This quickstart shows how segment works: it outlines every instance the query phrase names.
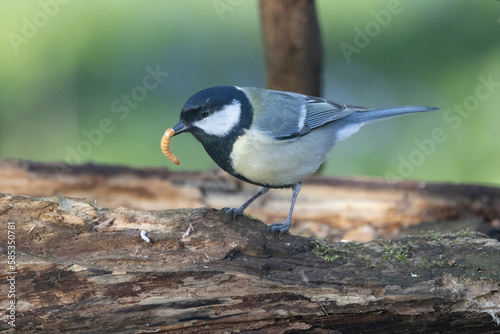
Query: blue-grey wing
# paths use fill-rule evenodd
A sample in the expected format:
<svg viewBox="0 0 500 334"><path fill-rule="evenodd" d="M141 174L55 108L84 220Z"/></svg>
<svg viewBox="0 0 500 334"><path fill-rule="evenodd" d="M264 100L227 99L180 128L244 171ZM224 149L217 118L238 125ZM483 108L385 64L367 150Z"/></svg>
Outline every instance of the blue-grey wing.
<svg viewBox="0 0 500 334"><path fill-rule="evenodd" d="M303 105L298 119L296 131L285 134L276 139L289 139L305 135L314 129L348 116L357 111L365 109L361 107L355 107L336 103L320 98L308 96L304 96Z"/></svg>
<svg viewBox="0 0 500 334"><path fill-rule="evenodd" d="M312 129L322 126L326 124L345 117L357 111L361 110L366 108L359 107L355 107L343 104L339 104L334 102L328 101L324 99L315 97L309 97L308 95L306 102L306 112L305 125Z"/></svg>
<svg viewBox="0 0 500 334"><path fill-rule="evenodd" d="M364 108L339 104L320 98L289 92L274 91L255 88L242 88L251 99L254 106L254 126L260 130L264 131L274 138L280 140L290 139L302 136L319 127L345 117L355 112Z"/></svg>

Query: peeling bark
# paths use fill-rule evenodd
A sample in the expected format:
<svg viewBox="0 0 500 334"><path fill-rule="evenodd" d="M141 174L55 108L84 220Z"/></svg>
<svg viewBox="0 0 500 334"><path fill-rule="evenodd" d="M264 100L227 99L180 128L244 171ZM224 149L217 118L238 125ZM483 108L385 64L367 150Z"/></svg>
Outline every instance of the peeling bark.
<svg viewBox="0 0 500 334"><path fill-rule="evenodd" d="M99 333L122 332L138 333L155 332L182 333L264 332L268 333L419 332L497 332L500 328L497 323L500 301L500 242L470 229L454 233L420 232L390 240L374 240L367 242L334 242L293 235L278 236L268 233L267 226L257 219L242 217L228 221L215 209L136 210L129 208L106 209L86 200L57 196L39 198L6 194L0 196L0 225L5 232L9 222L14 223L16 235L16 329L22 331ZM409 194L405 200L406 217L410 217L414 206L420 207L426 219L436 218L434 228L445 222L480 220L495 230L499 197L496 188L429 184L422 187L410 182L390 185L374 181L334 180L332 185L324 179L312 178L304 186L335 194L331 188L350 189L350 198L354 203L379 193L378 199L389 206L391 192ZM172 186L178 194L184 188L199 189L210 177L203 173L176 174L158 170L139 170L97 166L67 166L66 172L56 177L42 167L51 165L13 162L3 162L2 171L18 171L18 179L10 177L11 184L20 184L22 170L36 184L53 184L81 187L83 180L97 179L94 186L101 189L137 178L135 184L154 184L153 178L162 184L156 187ZM235 196L229 190L236 182L230 179L220 192L205 192L199 200ZM7 234L2 232L0 238L1 254L6 254ZM123 190L129 198L143 192L140 185L137 192ZM424 205L430 199L443 211ZM139 236L145 230L149 243ZM2 191L7 183L0 176ZM378 210L364 212L366 218ZM5 330L9 327L3 322L0 329ZM8 278L3 271L0 280ZM190 226L195 230L185 235ZM3 296L2 305L9 301Z"/></svg>
<svg viewBox="0 0 500 334"><path fill-rule="evenodd" d="M500 239L500 188L475 185L463 185L440 183L428 183L420 181L388 182L384 180L361 178L354 179L328 178L315 175L305 180L294 211L292 234L325 238L336 241L345 240L369 241L378 238L386 239L428 230L451 233L468 228ZM43 163L13 160L0 160L0 192L39 197L58 195L83 198L102 207L113 208L124 207L140 210L157 210L202 207L238 207L257 191L257 187L240 181L219 170L211 172L173 172L163 168L151 168L137 169L118 166L88 165L72 165L61 163ZM244 212L269 224L284 220L287 216L291 198L291 189L271 191L254 202Z"/></svg>

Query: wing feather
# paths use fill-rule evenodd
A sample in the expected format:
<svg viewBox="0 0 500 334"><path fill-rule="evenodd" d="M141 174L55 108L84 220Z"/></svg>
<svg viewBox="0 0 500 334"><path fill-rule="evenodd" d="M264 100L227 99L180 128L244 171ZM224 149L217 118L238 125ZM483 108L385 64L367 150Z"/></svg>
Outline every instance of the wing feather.
<svg viewBox="0 0 500 334"><path fill-rule="evenodd" d="M305 135L314 129L348 116L357 111L365 110L366 108L350 106L329 101L322 98L315 97L289 92L272 91L273 97L269 93L255 88L244 88L246 93L252 96L252 100L257 110L255 126L259 129L268 133L274 138L278 140L284 140L296 138ZM258 110L268 110L264 118ZM282 110L279 112L274 112L274 110Z"/></svg>
<svg viewBox="0 0 500 334"><path fill-rule="evenodd" d="M348 116L357 111L365 109L361 107L356 107L335 103L321 98L306 96L305 103L305 119L302 128L292 133L290 133L277 137L277 139L290 139L302 136L314 129Z"/></svg>

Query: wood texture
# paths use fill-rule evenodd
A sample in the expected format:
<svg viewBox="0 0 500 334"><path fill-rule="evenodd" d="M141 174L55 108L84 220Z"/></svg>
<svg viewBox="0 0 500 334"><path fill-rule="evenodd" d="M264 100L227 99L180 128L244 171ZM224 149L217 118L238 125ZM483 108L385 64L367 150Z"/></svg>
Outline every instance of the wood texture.
<svg viewBox="0 0 500 334"><path fill-rule="evenodd" d="M314 0L260 0L260 8L263 38L267 71L267 88L272 89L297 92L314 96L321 96L321 88L322 49L320 32Z"/></svg>
<svg viewBox="0 0 500 334"><path fill-rule="evenodd" d="M433 230L446 233L453 233L467 228L485 233L493 237L500 238L500 189L488 186L429 183L420 181L388 182L384 180L363 178L352 179L338 178L327 178L316 175L305 180L294 211L292 234L305 236L327 238L334 241L347 240L368 241L378 238L393 238L422 230ZM101 207L112 208L123 207L140 210L156 210L203 207L221 208L226 207L238 207L255 193L258 188L240 181L219 170L208 172L173 172L163 168L136 169L122 166L86 165L71 165L63 163L46 163L12 160L0 160L0 192L39 197L58 195L83 198ZM247 207L246 213L269 224L284 220L287 216L291 198L291 189L272 190Z"/></svg>
<svg viewBox="0 0 500 334"><path fill-rule="evenodd" d="M334 242L293 235L278 236L268 233L267 226L257 219L246 217L228 220L214 208L151 210L143 207L167 207L184 203L231 202L238 193L252 192L233 179L215 173L175 173L160 169L139 169L91 165L77 166L16 161L0 161L0 191L35 193L45 196L60 192L97 195L97 202L60 196L36 197L0 194L0 225L5 232L9 222L15 224L17 261L16 288L16 330L21 332L136 333L162 332L169 333L306 333L469 332L494 333L499 331L498 317L500 310L500 242L472 229L480 227L494 237L499 230L500 194L498 188L409 182L389 184L374 180L343 180L312 177L302 187L311 191L301 198L309 207L325 214L324 206L340 200L362 208L356 213L363 225L387 233L396 239L364 242ZM272 196L256 204L268 215L282 208L271 203L286 200ZM116 205L130 203L144 208L102 208L105 199ZM0 238L1 254L6 254L7 234L2 232ZM444 227L455 227L455 233L434 232ZM6 286L2 284L2 306L6 305ZM392 219L391 228L384 228L383 217ZM322 200L313 196L313 189L321 194ZM346 210L346 203L331 210ZM145 230L149 243L139 236ZM4 281L9 277L3 271L0 279ZM2 322L0 331L9 327ZM322 224L324 215L315 224ZM299 219L294 225L306 223Z"/></svg>
<svg viewBox="0 0 500 334"><path fill-rule="evenodd" d="M259 221L244 217L226 223L223 215L212 209L195 209L156 211L138 211L127 209L105 210L83 201L61 197L35 198L20 196L1 196L0 201L1 223L4 227L8 221L16 222L18 258L17 280L17 328L24 331L97 333L126 332L210 333L264 331L274 333L323 333L319 329L343 332L454 332L466 329L484 332L499 330L494 318L500 304L500 242L472 232L449 235L428 234L389 241L378 240L367 243L328 243L291 235L279 237L267 233L267 226ZM152 242L147 243L139 235L144 229ZM110 218L114 220L107 226L95 227ZM195 230L183 238L190 224ZM7 242L3 232L0 238L2 246Z"/></svg>

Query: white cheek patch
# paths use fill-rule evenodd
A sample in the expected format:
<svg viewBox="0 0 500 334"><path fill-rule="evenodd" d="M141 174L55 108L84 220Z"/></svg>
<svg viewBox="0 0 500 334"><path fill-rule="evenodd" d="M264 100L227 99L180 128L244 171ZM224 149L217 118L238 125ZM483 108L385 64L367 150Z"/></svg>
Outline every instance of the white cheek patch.
<svg viewBox="0 0 500 334"><path fill-rule="evenodd" d="M193 127L194 126L201 129L206 133L211 135L215 135L221 137L225 136L240 122L241 112L241 104L234 99L232 104L226 106L222 109L205 118L193 123Z"/></svg>

